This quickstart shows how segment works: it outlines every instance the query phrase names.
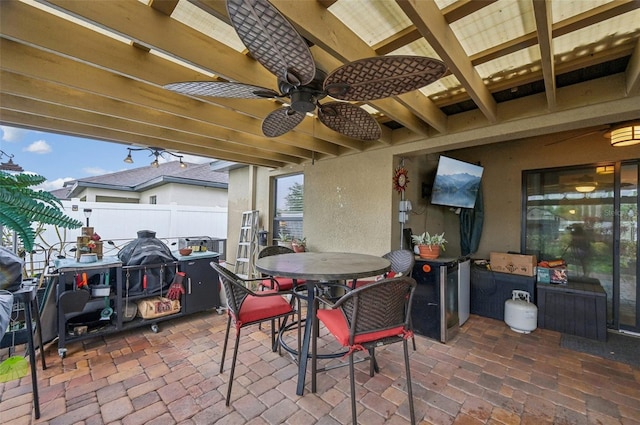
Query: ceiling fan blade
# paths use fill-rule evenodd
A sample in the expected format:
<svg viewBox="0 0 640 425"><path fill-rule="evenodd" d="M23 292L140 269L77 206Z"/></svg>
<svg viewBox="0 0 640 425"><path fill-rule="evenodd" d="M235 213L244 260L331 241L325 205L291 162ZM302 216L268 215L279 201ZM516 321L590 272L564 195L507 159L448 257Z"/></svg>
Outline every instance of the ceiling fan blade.
<svg viewBox="0 0 640 425"><path fill-rule="evenodd" d="M341 102L328 102L319 106L318 111L318 116L321 122L331 129L349 137L365 141L371 141L378 140L381 136L381 130L377 121L373 118L363 109L349 103Z"/></svg>
<svg viewBox="0 0 640 425"><path fill-rule="evenodd" d="M274 74L280 79L288 82L295 86L307 84L313 80L315 73L315 63L306 42L284 16L266 0L227 0L227 9L231 22L237 33L253 57L257 60L268 70Z"/></svg>
<svg viewBox="0 0 640 425"><path fill-rule="evenodd" d="M604 125L596 128L590 131L589 131L568 137L553 141L549 143L545 144L545 146L550 146L558 144L588 136L594 134L600 133L606 131L612 127L609 125Z"/></svg>
<svg viewBox="0 0 640 425"><path fill-rule="evenodd" d="M228 82L220 82L193 81L189 82L178 82L165 85L164 88L176 92L184 94L200 96L208 96L224 98L231 98L254 99L271 98L280 97L279 93L267 88L240 83Z"/></svg>
<svg viewBox="0 0 640 425"><path fill-rule="evenodd" d="M395 96L415 90L436 81L444 75L447 69L443 62L432 58L416 56L382 56L362 59L346 64L330 73L324 83L324 89L329 96L337 99L355 101L366 101Z"/></svg>
<svg viewBox="0 0 640 425"><path fill-rule="evenodd" d="M283 107L272 112L265 118L262 124L262 130L264 135L268 137L277 137L282 135L293 129L299 124L300 124L305 117L304 113L297 112L289 107Z"/></svg>

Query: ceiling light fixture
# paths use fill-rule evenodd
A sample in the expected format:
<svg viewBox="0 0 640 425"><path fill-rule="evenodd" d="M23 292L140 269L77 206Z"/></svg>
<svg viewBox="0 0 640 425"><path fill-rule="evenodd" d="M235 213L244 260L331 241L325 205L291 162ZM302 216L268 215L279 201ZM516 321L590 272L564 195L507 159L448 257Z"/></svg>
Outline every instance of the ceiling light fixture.
<svg viewBox="0 0 640 425"><path fill-rule="evenodd" d="M165 153L170 155L179 159L179 164L181 168L187 168L187 164L183 162L183 155L176 154L165 150L161 148L153 147L147 148L128 148L128 154L125 158L123 162L131 164L134 162L131 155L131 151L142 151L146 150L152 153L149 155L155 157L151 163L151 167L155 168L159 167L159 157L162 157Z"/></svg>
<svg viewBox="0 0 640 425"><path fill-rule="evenodd" d="M607 166L600 166L596 167L596 173L600 175L614 174L614 167L613 165L609 165Z"/></svg>
<svg viewBox="0 0 640 425"><path fill-rule="evenodd" d="M15 164L12 160L14 156L15 155L9 154L1 150L0 151L0 159L5 156L9 159L7 160L9 161L0 163L0 170L4 171L21 172L25 170L17 164Z"/></svg>
<svg viewBox="0 0 640 425"><path fill-rule="evenodd" d="M577 184L575 188L575 190L581 193L587 193L592 192L596 189L597 185L597 183L587 176L586 175L579 179Z"/></svg>
<svg viewBox="0 0 640 425"><path fill-rule="evenodd" d="M628 146L634 145L640 143L640 122L631 122L619 125L612 129L610 139L611 145L615 147Z"/></svg>

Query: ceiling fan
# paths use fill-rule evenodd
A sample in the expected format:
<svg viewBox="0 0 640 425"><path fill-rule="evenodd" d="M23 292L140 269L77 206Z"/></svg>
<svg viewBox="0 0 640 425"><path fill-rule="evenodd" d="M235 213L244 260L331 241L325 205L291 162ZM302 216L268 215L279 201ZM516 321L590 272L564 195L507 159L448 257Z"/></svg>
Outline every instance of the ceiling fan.
<svg viewBox="0 0 640 425"><path fill-rule="evenodd" d="M367 58L348 63L327 74L316 66L306 41L280 12L266 0L227 0L227 9L232 25L252 56L277 77L279 93L268 88L235 82L207 81L178 82L165 85L166 89L188 95L250 99L284 99L285 106L270 113L262 123L263 134L268 137L276 137L286 133L301 123L306 114L317 110L318 119L328 127L346 136L365 141L378 140L382 134L378 122L363 109L348 101L369 101L398 95L412 91L436 81L446 73L446 67L443 62L432 58L416 56L384 56ZM318 102L327 96L340 100L322 103Z"/></svg>

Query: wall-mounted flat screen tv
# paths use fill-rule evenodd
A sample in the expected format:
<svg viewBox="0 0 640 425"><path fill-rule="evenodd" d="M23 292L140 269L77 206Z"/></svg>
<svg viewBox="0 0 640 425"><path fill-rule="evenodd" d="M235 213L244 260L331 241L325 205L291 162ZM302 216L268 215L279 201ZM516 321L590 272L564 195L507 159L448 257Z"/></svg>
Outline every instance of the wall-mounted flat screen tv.
<svg viewBox="0 0 640 425"><path fill-rule="evenodd" d="M483 167L444 156L440 156L434 183L432 188L431 203L446 206L468 208L473 208L480 185L483 171Z"/></svg>

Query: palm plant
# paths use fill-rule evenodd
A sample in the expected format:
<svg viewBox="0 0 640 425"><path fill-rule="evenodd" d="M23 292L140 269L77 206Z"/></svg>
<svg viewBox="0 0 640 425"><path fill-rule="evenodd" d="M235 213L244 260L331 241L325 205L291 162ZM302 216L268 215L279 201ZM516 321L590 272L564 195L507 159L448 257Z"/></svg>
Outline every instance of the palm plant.
<svg viewBox="0 0 640 425"><path fill-rule="evenodd" d="M22 241L27 252L33 249L36 233L32 227L33 223L38 222L71 229L81 227L83 223L64 214L61 201L48 192L41 190L31 189L47 180L39 175L25 173L11 174L0 171L0 224L16 232Z"/></svg>

